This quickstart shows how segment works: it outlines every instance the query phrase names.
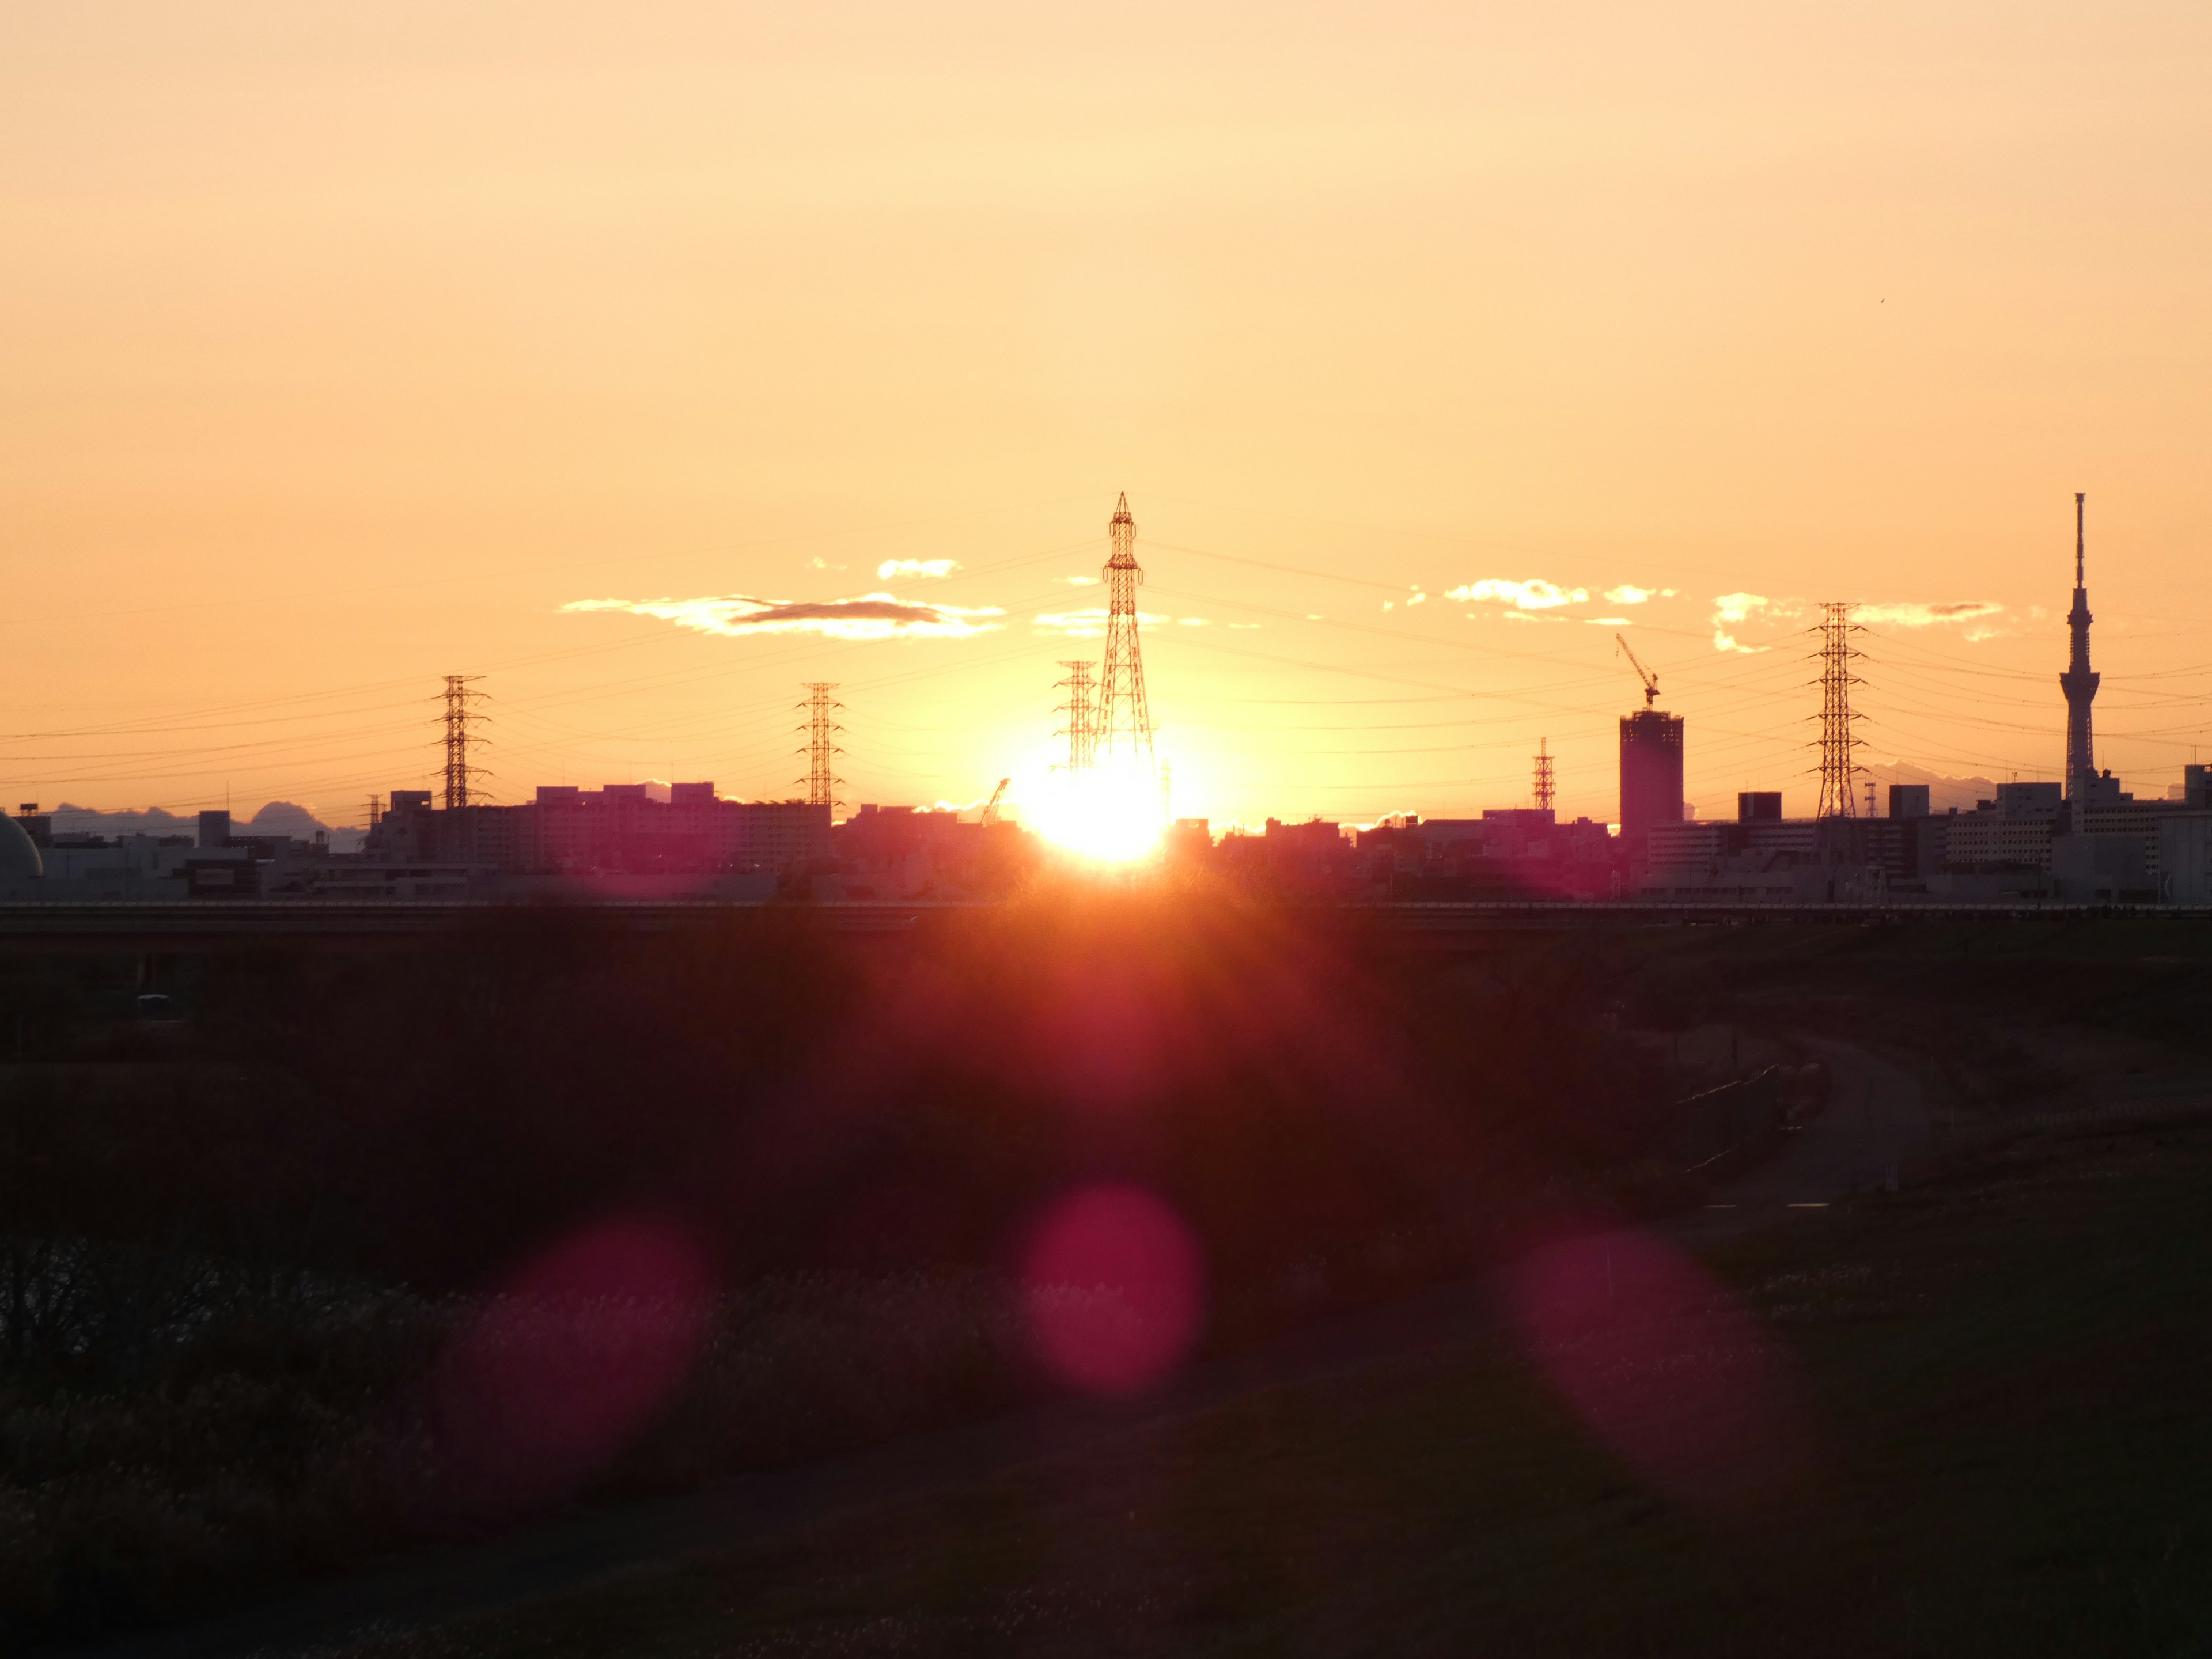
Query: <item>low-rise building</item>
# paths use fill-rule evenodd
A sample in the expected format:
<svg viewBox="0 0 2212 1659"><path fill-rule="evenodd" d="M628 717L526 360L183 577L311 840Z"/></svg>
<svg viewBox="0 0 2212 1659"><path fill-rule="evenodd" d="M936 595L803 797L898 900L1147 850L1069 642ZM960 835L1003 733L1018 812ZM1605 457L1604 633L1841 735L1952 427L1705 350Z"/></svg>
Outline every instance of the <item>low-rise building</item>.
<svg viewBox="0 0 2212 1659"><path fill-rule="evenodd" d="M2204 807L2166 814L2158 821L2159 897L2165 902L2191 906L2212 905L2212 801Z"/></svg>
<svg viewBox="0 0 2212 1659"><path fill-rule="evenodd" d="M1475 818L1395 818L1354 834L1362 878L1384 896L1431 900L1608 897L1619 891L1623 848L1606 825L1584 817L1562 823L1550 809L1489 809ZM1652 833L1680 825L1653 825Z"/></svg>
<svg viewBox="0 0 2212 1659"><path fill-rule="evenodd" d="M798 801L744 801L718 797L710 781L673 785L610 785L593 792L570 786L541 787L532 802L436 809L428 791L396 791L363 849L364 861L451 866L518 875L706 876L755 870L783 872L831 856L830 808Z"/></svg>
<svg viewBox="0 0 2212 1659"><path fill-rule="evenodd" d="M1747 792L1739 798L1739 817L1734 821L1700 821L1653 826L1647 836L1648 857L1635 889L1638 896L1711 902L1861 903L1909 895L1917 890L1911 874L1917 844L1906 820L1883 818L1784 819L1768 816L1765 805L1773 796Z"/></svg>

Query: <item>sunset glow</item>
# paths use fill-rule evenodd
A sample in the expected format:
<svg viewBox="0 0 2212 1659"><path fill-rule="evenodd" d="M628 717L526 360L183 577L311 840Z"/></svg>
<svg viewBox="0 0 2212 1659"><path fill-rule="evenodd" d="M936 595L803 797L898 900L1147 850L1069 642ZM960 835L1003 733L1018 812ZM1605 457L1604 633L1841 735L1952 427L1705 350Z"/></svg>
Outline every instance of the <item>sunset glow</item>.
<svg viewBox="0 0 2212 1659"><path fill-rule="evenodd" d="M501 744L491 798L659 776L769 799L792 790L788 715L803 679L840 684L848 798L888 804L976 799L1054 727L1055 664L1103 638L1104 517L1123 489L1140 513L1148 682L1194 766L1176 810L1216 822L1468 815L1524 802L1539 742L1555 760L1561 815L1617 816L1616 721L1641 699L1612 636L1630 630L1687 728L1689 798L1774 789L1809 811L1808 608L1829 597L1864 605L1869 761L1965 781L2057 776L2074 489L2088 490L2101 667L2100 764L2160 797L2205 739L2159 701L2206 693L2207 368L2206 8L2035 13L1974 4L1765 12L1724 3L1551 9L915 7L400 9L382 17L240 1L216 27L133 0L119 7L15 7L0 27L0 400L13 622L0 678L15 722L10 799L182 811L289 799L333 826L362 823L368 796L431 783L439 737L422 702L446 672L479 673ZM1137 816L1115 811L1070 844L1140 845Z"/></svg>

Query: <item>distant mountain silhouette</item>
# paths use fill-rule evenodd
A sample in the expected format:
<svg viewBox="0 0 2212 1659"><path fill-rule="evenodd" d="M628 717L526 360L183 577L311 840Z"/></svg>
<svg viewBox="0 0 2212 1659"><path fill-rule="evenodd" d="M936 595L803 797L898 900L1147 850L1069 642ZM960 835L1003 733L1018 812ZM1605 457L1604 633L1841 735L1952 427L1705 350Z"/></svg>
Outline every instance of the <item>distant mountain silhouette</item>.
<svg viewBox="0 0 2212 1659"><path fill-rule="evenodd" d="M64 804L52 810L52 828L56 834L90 834L108 837L142 834L157 836L196 835L198 828L197 811L175 813L161 808L108 811ZM307 809L290 802L273 801L264 805L249 817L234 816L234 833L245 836L285 836L309 842L318 831L328 830L333 851L357 849L363 833L358 826L326 827Z"/></svg>
<svg viewBox="0 0 2212 1659"><path fill-rule="evenodd" d="M306 809L289 802L274 801L264 804L238 832L259 836L286 836L302 840L311 840L318 831L328 832L329 829Z"/></svg>
<svg viewBox="0 0 2212 1659"><path fill-rule="evenodd" d="M1886 764L1869 764L1863 770L1881 786L1891 784L1926 784L1930 789L1930 811L1941 815L1954 806L1962 811L1972 811L1978 800L1995 799L1996 786L1993 781L1979 776L1952 777L1901 762ZM1878 789L1876 811L1879 815L1887 811L1887 793Z"/></svg>
<svg viewBox="0 0 2212 1659"><path fill-rule="evenodd" d="M196 828L196 819L191 814L178 815L157 807L141 811L107 812L65 804L52 810L52 830L58 834L86 833L106 836L141 834L154 836L191 834Z"/></svg>

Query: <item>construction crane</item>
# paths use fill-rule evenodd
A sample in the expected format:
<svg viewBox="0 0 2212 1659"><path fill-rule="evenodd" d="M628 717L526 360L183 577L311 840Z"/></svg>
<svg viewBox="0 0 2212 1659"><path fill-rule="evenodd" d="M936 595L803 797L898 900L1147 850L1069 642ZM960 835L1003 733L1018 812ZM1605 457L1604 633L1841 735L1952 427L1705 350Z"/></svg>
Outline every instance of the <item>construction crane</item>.
<svg viewBox="0 0 2212 1659"><path fill-rule="evenodd" d="M1000 823L1000 811L1001 800L1011 781L1010 778L1001 778L981 815L980 823L986 827Z"/></svg>
<svg viewBox="0 0 2212 1659"><path fill-rule="evenodd" d="M1638 658L1623 636L1617 633L1615 638L1620 649L1626 656L1644 684L1647 710L1655 707L1659 687L1656 675L1645 667Z"/></svg>

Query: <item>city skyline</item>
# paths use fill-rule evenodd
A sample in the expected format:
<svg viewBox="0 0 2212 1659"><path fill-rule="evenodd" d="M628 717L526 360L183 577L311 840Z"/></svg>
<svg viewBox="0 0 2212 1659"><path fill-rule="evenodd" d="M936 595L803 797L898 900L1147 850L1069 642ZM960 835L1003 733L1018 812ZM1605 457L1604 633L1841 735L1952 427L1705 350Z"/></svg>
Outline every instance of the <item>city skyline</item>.
<svg viewBox="0 0 2212 1659"><path fill-rule="evenodd" d="M518 47L520 14L492 6L447 27L403 11L384 29L272 7L194 31L149 10L11 15L0 61L0 210L18 256L0 280L11 605L0 665L9 783L23 798L111 808L295 800L333 824L436 770L435 690L447 673L485 676L494 799L550 784L710 778L732 794L788 793L797 684L840 684L852 800L979 802L1010 773L1012 804L1056 752L1058 661L1081 653L1116 491L1141 519L1150 698L1180 811L1222 822L1472 811L1524 802L1540 742L1555 759L1561 813L1613 817L1614 724L1640 697L1610 638L1625 623L1686 722L1686 793L1703 812L1747 788L1814 798L1808 623L1823 599L1867 605L1867 758L1960 777L2061 776L2071 493L2085 489L2099 638L2098 760L2146 793L2180 775L2212 688L2204 307L2208 21L2178 7L2077 22L1958 6L1903 19L1768 20L1727 8L1462 23L1401 9L1360 20L1140 12L1121 26L881 7L775 24L653 8L619 27L558 11Z"/></svg>
<svg viewBox="0 0 2212 1659"><path fill-rule="evenodd" d="M1685 703L1671 690L1666 693L1667 707L1677 714L1693 706L1701 706L1715 690L1735 690L1740 709L1748 703L1753 710L1753 720L1739 720L1735 726L1717 726L1710 735L1723 753L1740 753L1746 740L1774 747L1778 740L1739 728L1756 722L1759 702L1771 702L1774 712L1787 720L1792 714L1792 698L1808 690L1799 677L1814 652L1814 629L1802 622L1815 608L1804 601L1784 596L1723 595L1714 605L1714 630L1728 641L1724 647L1716 643L1713 653L1722 661L1742 659L1749 672L1729 677L1698 672L1698 657L1684 653L1668 664L1668 682L1673 687L1687 686L1701 705ZM836 626L857 623L856 638L829 637L847 651L915 637L931 638L930 620L939 617L956 618L950 637L962 639L1014 629L1024 619L1022 611L1005 607L965 607L949 603L933 604L924 594L932 587L959 580L958 568L915 572L908 580L918 579L929 586L920 590L908 586L908 597L884 592L846 603L793 603L758 613L766 615L772 644L781 643L781 650L771 650L774 662L817 661L816 640L826 637L810 628L802 631L799 652L787 642L773 641L779 623L786 632L790 629L791 612L801 612L810 623L820 620ZM1471 661L1492 653L1500 659L1537 664L1557 663L1588 672L1583 683L1596 690L1596 700L1578 708L1554 702L1538 714L1514 709L1512 694L1493 696L1489 701L1505 706L1479 722L1494 730L1549 720L1538 746L1557 741L1560 753L1580 754L1606 769L1595 784L1587 779L1560 792L1562 817L1617 818L1617 780L1609 751L1610 726L1593 736L1578 720L1610 720L1620 711L1612 708L1606 687L1633 672L1623 663L1598 667L1576 662L1563 652L1555 657L1519 642L1530 637L1525 631L1499 643L1477 642L1465 652ZM1662 589L1630 590L1634 599L1565 587L1541 580L1492 580L1494 596L1486 596L1498 607L1492 615L1499 622L1534 617L1546 621L1594 624L1603 629L1638 628L1647 648L1684 652L1682 643L1696 635L1684 628L1654 625L1638 617L1583 615L1590 611L1633 610L1665 616L1668 601L1687 602L1688 597ZM2044 613L2033 618L2034 631L2010 631L2021 620L2002 610L1978 610L1960 620L1913 615L1915 606L1859 602L1860 614L1871 614L1877 619L1870 631L1885 646L1905 641L1900 678L1928 684L1932 677L1958 675L1969 661L1959 650L1913 652L1904 629L1915 629L1932 633L1950 624L1952 637L1967 645L1984 645L1992 640L2037 641L2051 630L2053 614L2050 607L2031 607ZM440 747L443 727L441 694L407 700L397 706L410 711L416 700L424 708L418 718L404 718L389 728L404 744L399 767L354 777L378 779L357 799L332 805L316 800L304 790L267 793L265 799L301 805L336 828L362 817L368 795L428 784L437 781L443 750ZM1464 802L1463 811L1525 804L1511 794L1513 781L1506 769L1517 760L1522 767L1521 783L1527 783L1526 757L1507 757L1499 763L1497 776L1433 780L1420 798L1411 793L1422 786L1389 786L1406 789L1409 798L1365 811L1276 806L1246 816L1194 811L1217 823L1258 824L1267 816L1289 819L1333 816L1348 822L1369 823L1405 812L1445 813ZM1430 719L1413 721L1418 732L1464 725L1473 735L1465 744L1436 744L1435 750L1446 755L1458 753L1479 762L1486 753L1498 755L1511 740L1487 740L1477 731L1478 719L1434 720L1436 702L1463 700L1471 705L1484 701L1481 694L1453 694L1436 686L1425 692L1416 690L1402 699L1374 693L1392 684L1418 685L1417 669L1396 671L1332 665L1335 678L1368 682L1363 696L1358 689L1340 701L1345 708L1371 708L1378 702L1407 715L1430 714ZM1799 793L1806 796L1807 816L1812 799L1819 793L1817 767L1802 767L1796 775L1769 765L1754 772L1723 774L1721 763L1709 763L1700 774L1695 759L1700 731L1694 724L1688 740L1691 782L1685 790L1693 811L1701 792L1707 800L1700 816L1726 816L1723 809L1738 788L1780 788L1795 815ZM719 597L708 605L649 601L639 605L601 600L570 605L568 611L621 611L715 640L743 640L750 617L731 614L738 602ZM1998 767L1984 758L1984 771L1975 772L1966 763L1950 769L1923 761L1913 753L1885 752L1878 743L1864 744L1864 762L1875 775L1910 776L1962 784L1999 781L1996 775L2063 777L2063 767ZM562 775L505 780L505 787L492 786L481 797L494 800L526 799L538 786L551 783L593 785L601 782L678 782L702 773L682 766L623 768L626 776L595 776L563 767ZM771 800L804 791L778 786L775 775L782 768L778 744L790 733L778 722L790 712L787 701L767 711L756 723L768 728L768 740L752 752L756 757L764 750L766 759L755 758L752 769L769 775L759 788L747 787L748 780L714 775L723 793ZM1080 603L1091 579L1073 590L1078 600L1069 610L1039 616L1036 604L1024 608L1060 647L1095 649L1103 642L1103 608ZM1055 728L1030 744L1019 775L1025 789L1017 790L1010 799L1018 817L1022 805L1038 803L1039 786L1060 765L1063 732ZM183 803L126 796L120 799L102 802L90 790L70 797L70 805L100 811L141 810L159 805L184 812L212 805L228 805L234 797L243 805L264 798L249 790L243 797L232 787L216 800ZM2178 777L2183 759L2195 759L2194 745L2163 769L2154 762L2128 773L2113 767L2124 783L2141 781L2145 793L2159 796ZM981 805L981 798L969 801L940 790L933 795L926 784L902 795L897 787L877 790L869 798L918 805L956 808ZM1482 601L1463 595L1458 600L1415 586L1424 603L1433 603L1435 617L1487 620L1477 608ZM1384 638L1389 611L1380 620L1338 616L1300 619L1360 635ZM1267 661L1268 641L1250 639L1218 646L1212 640L1199 647ZM1170 630L1184 619L1146 611L1146 638L1181 642ZM887 678L894 687L902 680L938 680L967 665L957 661ZM2063 752L2066 740L2063 697L2041 697L2057 712L2051 716L2054 742ZM1997 693L2032 713L2039 700L2033 683ZM486 695L485 724L479 728L479 741L489 738L495 753L500 740L490 733L498 723L496 696ZM244 714L248 726L258 724L250 710L219 709L210 725ZM1882 684L1881 665L1864 668L1867 684L1877 689ZM2023 682L2050 681L2032 668L2007 676ZM1412 632L1401 636L1436 643L1434 631ZM2124 684L2131 679L2166 678L2154 671L2148 675L2116 676ZM654 636L632 635L626 644L648 646ZM1367 726L1340 723L1334 730L1356 733ZM2021 719L1996 723L2022 729L2029 724ZM2109 746L2100 746L2100 764L2110 764ZM1263 732L1267 727L1263 715L1249 729ZM2058 630L2069 627L2063 614L2054 617ZM851 790L851 801L857 805L865 791ZM909 632L906 625L919 617L922 626ZM879 754L890 746L881 742L869 745ZM1048 603L1066 603L1058 592L1048 595ZM1994 663L1982 672L2006 672ZM685 754L698 754L697 744L686 745ZM906 573L889 573L889 580L898 581ZM26 789L38 781L24 773ZM525 752L543 751L543 745L526 746ZM640 748L647 745L634 742L622 746ZM406 742L419 731L420 741ZM1817 709L1817 696L1807 706ZM1668 642L1655 647L1654 637ZM2168 693L2153 691L2161 701Z"/></svg>

